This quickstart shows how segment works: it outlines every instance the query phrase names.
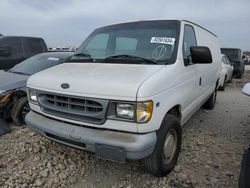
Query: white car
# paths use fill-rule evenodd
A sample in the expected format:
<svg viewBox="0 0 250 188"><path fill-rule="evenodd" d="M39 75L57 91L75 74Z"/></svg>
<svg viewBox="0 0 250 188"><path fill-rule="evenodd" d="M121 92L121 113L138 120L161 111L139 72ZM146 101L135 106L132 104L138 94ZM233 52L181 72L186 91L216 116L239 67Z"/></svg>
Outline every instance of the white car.
<svg viewBox="0 0 250 188"><path fill-rule="evenodd" d="M219 90L224 91L225 89L226 84L227 82L231 82L232 80L233 70L234 68L230 61L227 57L226 55L222 54L221 53L222 69L220 80L220 85Z"/></svg>
<svg viewBox="0 0 250 188"><path fill-rule="evenodd" d="M178 20L153 20L117 24L100 28L94 31L83 43L72 58L70 63L57 66L41 72L30 77L27 84L28 90L29 105L32 110L26 117L26 123L30 128L51 140L77 148L95 153L98 157L114 161L124 162L128 159L143 159L146 169L157 176L164 176L174 168L180 151L182 138L182 126L202 105L207 109L213 109L215 104L221 69L221 61L219 44L216 35L198 25L188 21Z"/></svg>

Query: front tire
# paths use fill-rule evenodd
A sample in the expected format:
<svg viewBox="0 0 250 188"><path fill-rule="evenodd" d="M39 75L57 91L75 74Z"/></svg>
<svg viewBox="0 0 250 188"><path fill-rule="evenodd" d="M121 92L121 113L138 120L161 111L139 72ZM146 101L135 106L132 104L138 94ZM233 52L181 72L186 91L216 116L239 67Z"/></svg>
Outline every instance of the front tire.
<svg viewBox="0 0 250 188"><path fill-rule="evenodd" d="M153 174L158 177L162 177L166 175L171 172L174 168L178 158L180 152L182 139L182 130L179 119L177 117L173 115L167 114L162 121L160 129L156 132L157 136L157 141L153 152L151 155L144 159L144 165L147 171Z"/></svg>
<svg viewBox="0 0 250 188"><path fill-rule="evenodd" d="M13 121L16 125L21 126L25 124L25 117L30 110L30 108L28 102L27 97L22 97L18 99L14 105L12 109L12 111L11 116Z"/></svg>

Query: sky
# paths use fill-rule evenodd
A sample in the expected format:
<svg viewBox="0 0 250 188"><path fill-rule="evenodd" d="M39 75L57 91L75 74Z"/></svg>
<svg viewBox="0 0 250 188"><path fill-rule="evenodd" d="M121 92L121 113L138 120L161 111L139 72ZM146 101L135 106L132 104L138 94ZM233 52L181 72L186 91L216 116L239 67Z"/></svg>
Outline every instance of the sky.
<svg viewBox="0 0 250 188"><path fill-rule="evenodd" d="M192 21L206 28L214 33L218 36L221 47L235 47L250 51L250 0L153 0L75 0L0 0L0 33L4 35L33 36L38 36L44 38L49 47L62 45L67 46L74 46L78 47L84 40L94 29L107 25L123 22L139 20L156 19L183 19Z"/></svg>

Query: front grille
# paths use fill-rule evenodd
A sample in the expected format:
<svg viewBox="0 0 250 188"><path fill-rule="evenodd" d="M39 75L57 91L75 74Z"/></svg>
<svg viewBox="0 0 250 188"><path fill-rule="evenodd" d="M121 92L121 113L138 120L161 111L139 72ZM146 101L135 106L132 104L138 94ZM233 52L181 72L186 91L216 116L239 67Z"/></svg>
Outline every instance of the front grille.
<svg viewBox="0 0 250 188"><path fill-rule="evenodd" d="M43 112L57 116L69 119L86 122L98 124L102 124L105 120L105 116L108 104L108 100L94 99L84 98L72 96L61 95L49 93L38 93L38 100L41 108Z"/></svg>

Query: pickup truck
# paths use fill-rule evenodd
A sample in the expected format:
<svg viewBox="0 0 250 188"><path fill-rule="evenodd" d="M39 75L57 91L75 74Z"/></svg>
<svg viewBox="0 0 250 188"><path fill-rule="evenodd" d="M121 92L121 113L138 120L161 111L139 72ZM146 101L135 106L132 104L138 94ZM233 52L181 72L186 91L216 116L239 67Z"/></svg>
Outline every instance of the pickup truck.
<svg viewBox="0 0 250 188"><path fill-rule="evenodd" d="M17 64L32 56L40 53L47 52L47 47L43 39L42 38L34 37L11 36L6 36L0 35L0 70L8 70L13 67Z"/></svg>
<svg viewBox="0 0 250 188"><path fill-rule="evenodd" d="M63 64L38 73L30 77L27 83L29 103L31 110L25 118L27 126L49 139L70 146L83 150L95 153L97 157L113 161L124 162L128 159L135 160L142 159L147 170L157 176L164 176L174 168L180 152L182 139L182 125L202 106L207 109L213 109L215 105L218 86L221 70L221 57L219 45L216 35L198 25L188 21L180 20L152 20L123 23L103 27L95 30L82 44L71 59L71 63Z"/></svg>

